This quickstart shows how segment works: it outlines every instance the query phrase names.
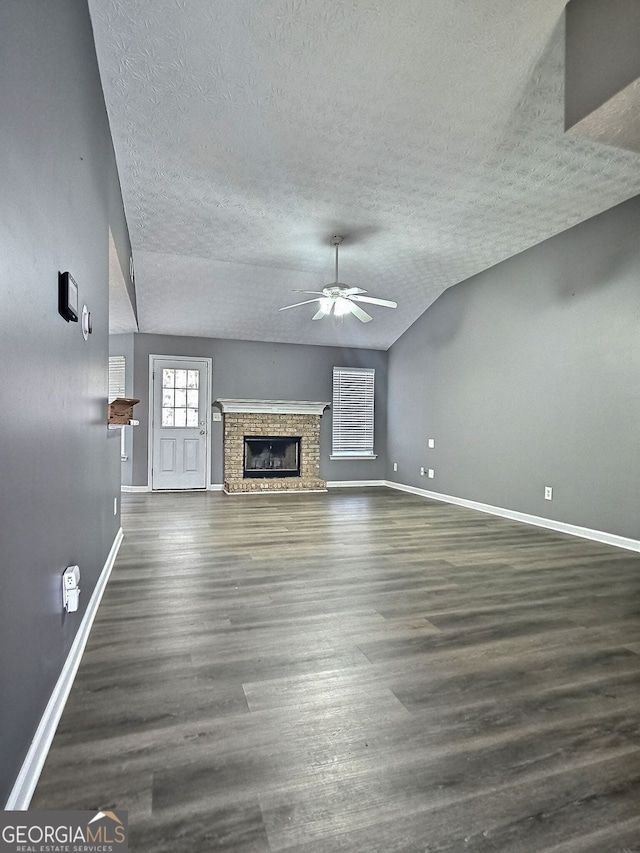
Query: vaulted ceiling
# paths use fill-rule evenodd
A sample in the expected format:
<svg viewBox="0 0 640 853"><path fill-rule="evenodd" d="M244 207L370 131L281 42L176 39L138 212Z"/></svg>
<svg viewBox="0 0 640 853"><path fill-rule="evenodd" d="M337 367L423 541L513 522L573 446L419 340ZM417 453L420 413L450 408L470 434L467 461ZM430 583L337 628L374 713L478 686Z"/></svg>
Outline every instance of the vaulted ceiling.
<svg viewBox="0 0 640 853"><path fill-rule="evenodd" d="M515 3L511 0L152 0L89 0L101 73L133 249L140 331L159 333L387 349L445 289L640 192L640 154L564 133L564 0ZM277 311L301 298L293 289L319 290L334 279L334 258L330 237L341 234L340 280L399 303L396 310L372 306L373 321L364 325L352 316L311 321L316 305ZM114 312L113 332L132 329L131 312Z"/></svg>

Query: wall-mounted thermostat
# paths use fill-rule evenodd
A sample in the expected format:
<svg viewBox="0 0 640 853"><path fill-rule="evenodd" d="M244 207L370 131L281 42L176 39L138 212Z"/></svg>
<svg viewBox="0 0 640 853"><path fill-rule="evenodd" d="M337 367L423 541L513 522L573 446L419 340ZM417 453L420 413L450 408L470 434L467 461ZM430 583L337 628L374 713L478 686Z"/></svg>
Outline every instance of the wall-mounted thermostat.
<svg viewBox="0 0 640 853"><path fill-rule="evenodd" d="M78 298L78 285L68 271L58 273L58 311L63 318L68 322L77 322L79 317Z"/></svg>
<svg viewBox="0 0 640 853"><path fill-rule="evenodd" d="M64 609L68 612L74 612L78 610L80 589L79 587L80 575L79 567L76 565L65 568L62 578L62 585L63 603Z"/></svg>

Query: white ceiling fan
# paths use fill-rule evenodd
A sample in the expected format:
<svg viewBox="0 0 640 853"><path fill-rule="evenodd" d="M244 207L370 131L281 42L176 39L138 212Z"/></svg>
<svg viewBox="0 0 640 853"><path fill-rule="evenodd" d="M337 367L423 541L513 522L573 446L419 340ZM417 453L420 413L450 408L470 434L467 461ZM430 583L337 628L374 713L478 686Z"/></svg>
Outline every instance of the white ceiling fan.
<svg viewBox="0 0 640 853"><path fill-rule="evenodd" d="M338 249L343 240L342 236L333 236L331 242L335 247L335 282L324 287L322 291L293 290L293 292L317 294L316 298L293 304L279 309L281 311L319 301L320 307L312 319L317 320L332 313L336 316L341 318L350 312L364 323L371 321L373 317L355 303L361 302L373 304L396 309L397 305L395 301L380 299L362 295L368 292L358 287L351 287L339 282L338 273Z"/></svg>

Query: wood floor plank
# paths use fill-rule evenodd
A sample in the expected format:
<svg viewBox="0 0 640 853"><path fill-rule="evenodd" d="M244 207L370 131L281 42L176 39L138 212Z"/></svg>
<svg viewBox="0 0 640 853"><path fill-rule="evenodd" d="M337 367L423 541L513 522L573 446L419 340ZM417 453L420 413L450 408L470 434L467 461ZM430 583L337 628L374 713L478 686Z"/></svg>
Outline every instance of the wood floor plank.
<svg viewBox="0 0 640 853"><path fill-rule="evenodd" d="M31 808L129 808L132 850L159 853L205 851L316 853L621 853L639 849L640 813L640 555L386 489L338 489L325 494L230 497L215 493L122 495L125 537Z"/></svg>

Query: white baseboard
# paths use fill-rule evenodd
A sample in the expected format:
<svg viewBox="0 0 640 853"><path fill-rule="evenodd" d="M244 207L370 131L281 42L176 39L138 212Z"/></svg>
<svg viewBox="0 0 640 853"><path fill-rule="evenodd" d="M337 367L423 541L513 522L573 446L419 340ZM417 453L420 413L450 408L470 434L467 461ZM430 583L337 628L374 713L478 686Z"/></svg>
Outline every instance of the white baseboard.
<svg viewBox="0 0 640 853"><path fill-rule="evenodd" d="M120 490L124 493L143 493L150 492L153 490L148 485L140 486L134 486L122 485ZM209 484L205 489L212 491L223 491L223 484ZM170 490L162 490L165 491L172 491Z"/></svg>
<svg viewBox="0 0 640 853"><path fill-rule="evenodd" d="M34 792L80 663L91 628L123 538L123 532L121 527L115 538L59 677L41 719L21 769L5 806L5 810L27 810Z"/></svg>
<svg viewBox="0 0 640 853"><path fill-rule="evenodd" d="M391 488L439 501L457 505L520 522L591 540L640 553L640 541L605 532L516 511L430 491L390 481L385 481L386 485Z"/></svg>
<svg viewBox="0 0 640 853"><path fill-rule="evenodd" d="M384 486L388 485L387 480L345 480L343 481L327 481L327 486L330 488L363 487L380 486Z"/></svg>

